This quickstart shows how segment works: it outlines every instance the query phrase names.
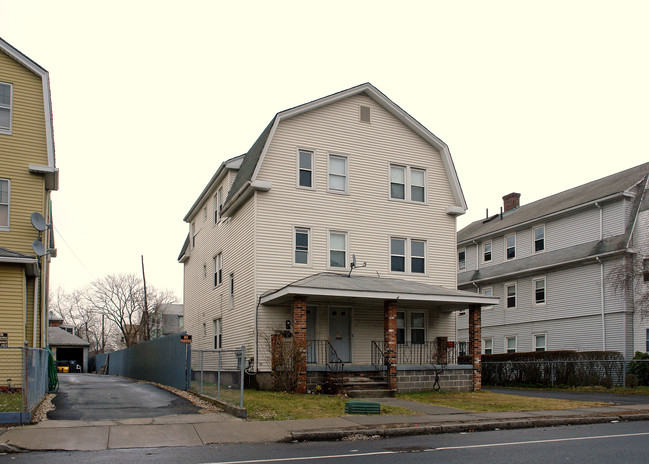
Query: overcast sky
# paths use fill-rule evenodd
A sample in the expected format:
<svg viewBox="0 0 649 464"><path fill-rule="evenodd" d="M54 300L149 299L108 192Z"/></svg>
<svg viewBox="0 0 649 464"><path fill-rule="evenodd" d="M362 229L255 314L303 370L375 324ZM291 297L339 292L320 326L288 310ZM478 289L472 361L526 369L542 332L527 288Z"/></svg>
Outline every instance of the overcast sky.
<svg viewBox="0 0 649 464"><path fill-rule="evenodd" d="M57 254L52 265L52 285L72 290L108 273L140 273L140 254L145 257L148 284L173 290L182 301L182 265L176 261L189 227L181 220L223 160L246 152L276 112L369 81L449 145L470 211L458 220L458 228L500 209L503 194L520 191L522 204L648 161L647 138L649 123L649 1L423 1L229 2L205 1L58 1L0 0L0 36L50 72L57 165L60 169L60 191L53 193Z"/></svg>

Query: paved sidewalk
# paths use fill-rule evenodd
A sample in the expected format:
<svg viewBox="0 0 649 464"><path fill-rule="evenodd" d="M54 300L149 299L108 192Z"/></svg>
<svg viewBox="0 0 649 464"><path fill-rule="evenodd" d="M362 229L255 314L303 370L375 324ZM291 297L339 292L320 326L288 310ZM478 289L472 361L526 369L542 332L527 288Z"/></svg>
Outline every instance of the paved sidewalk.
<svg viewBox="0 0 649 464"><path fill-rule="evenodd" d="M473 413L456 409L396 399L375 399L382 403L409 408L421 414L410 416L349 416L321 419L278 421L247 421L222 413L177 415L105 421L80 421L52 420L33 425L12 428L0 435L0 452L16 452L38 450L95 450L183 446L198 446L223 443L271 442L302 440L334 440L358 434L384 437L422 434L564 425L605 422L616 420L649 420L649 404L617 405L585 409L497 413Z"/></svg>

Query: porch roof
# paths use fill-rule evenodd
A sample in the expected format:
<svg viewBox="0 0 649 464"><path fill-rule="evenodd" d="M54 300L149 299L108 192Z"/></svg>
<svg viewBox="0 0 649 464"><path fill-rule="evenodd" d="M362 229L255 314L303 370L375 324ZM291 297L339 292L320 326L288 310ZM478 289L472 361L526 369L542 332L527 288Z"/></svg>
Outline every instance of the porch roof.
<svg viewBox="0 0 649 464"><path fill-rule="evenodd" d="M432 304L448 311L465 309L470 305L496 305L500 300L496 297L490 297L472 292L446 288L441 286L394 278L388 278L359 275L352 275L323 272L293 282L279 289L266 292L262 295L260 300L261 304L280 304L290 302L295 295L331 298L350 298L370 300L392 300L427 303Z"/></svg>

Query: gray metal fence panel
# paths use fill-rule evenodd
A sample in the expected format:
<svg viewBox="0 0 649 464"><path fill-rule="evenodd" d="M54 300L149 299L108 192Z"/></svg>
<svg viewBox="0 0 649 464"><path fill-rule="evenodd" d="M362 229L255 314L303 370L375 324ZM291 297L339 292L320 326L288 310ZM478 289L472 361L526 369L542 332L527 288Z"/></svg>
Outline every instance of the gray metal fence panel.
<svg viewBox="0 0 649 464"><path fill-rule="evenodd" d="M170 335L134 345L126 349L114 352L108 354L106 374L138 379L154 382L184 390L188 389L188 383L187 360L190 355L190 344L180 342L183 333ZM96 366L98 371L104 364L100 359L96 359Z"/></svg>
<svg viewBox="0 0 649 464"><path fill-rule="evenodd" d="M38 405L48 390L49 385L48 368L48 350L35 348L7 347L0 347L0 412L29 412Z"/></svg>
<svg viewBox="0 0 649 464"><path fill-rule="evenodd" d="M191 362L191 390L201 394L235 406L244 407L244 381L245 359L245 346L238 349L200 350L193 350Z"/></svg>

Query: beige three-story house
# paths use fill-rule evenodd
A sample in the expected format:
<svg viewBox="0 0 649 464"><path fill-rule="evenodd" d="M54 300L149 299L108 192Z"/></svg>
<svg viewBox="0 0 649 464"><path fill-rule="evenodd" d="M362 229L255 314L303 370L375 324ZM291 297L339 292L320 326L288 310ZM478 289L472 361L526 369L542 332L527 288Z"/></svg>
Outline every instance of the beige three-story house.
<svg viewBox="0 0 649 464"><path fill-rule="evenodd" d="M55 165L49 79L47 71L0 38L0 321L1 345L12 347L47 347L47 299L49 280L49 261L53 246L51 229L46 226L51 223L51 192L58 189L58 170ZM39 232L32 224L31 218L33 213L37 213L45 220L39 225L46 230ZM21 363L16 359L17 373L13 375L14 383L20 378ZM9 355L7 350L2 369L10 369ZM33 247L33 242L39 239L42 245L38 254ZM10 372L3 371L8 377Z"/></svg>
<svg viewBox="0 0 649 464"><path fill-rule="evenodd" d="M412 382L412 371L428 369L441 348L451 351L456 329L453 311L471 306L478 317L480 305L498 302L495 298L456 290L455 254L456 220L467 208L448 148L445 144L368 82L277 114L246 154L224 161L184 218L191 229L178 260L184 264L185 328L193 337L194 350L246 347L246 358L252 357L259 385L266 385L271 367L269 341L273 334L290 331L297 341L305 340L308 345L302 387L313 385L334 359L347 371L384 371L391 390L425 388ZM472 388L470 368L467 382L449 383L448 388ZM479 353L479 317L475 342Z"/></svg>

